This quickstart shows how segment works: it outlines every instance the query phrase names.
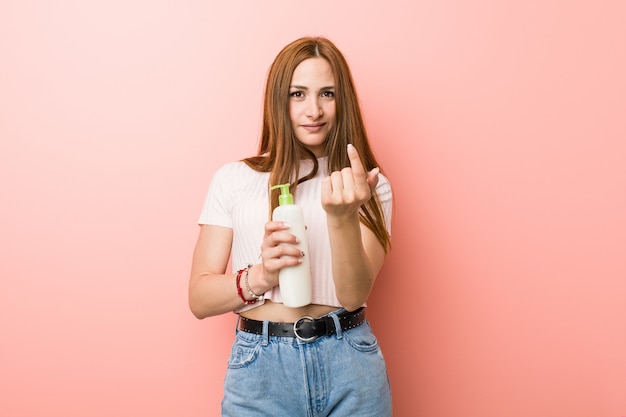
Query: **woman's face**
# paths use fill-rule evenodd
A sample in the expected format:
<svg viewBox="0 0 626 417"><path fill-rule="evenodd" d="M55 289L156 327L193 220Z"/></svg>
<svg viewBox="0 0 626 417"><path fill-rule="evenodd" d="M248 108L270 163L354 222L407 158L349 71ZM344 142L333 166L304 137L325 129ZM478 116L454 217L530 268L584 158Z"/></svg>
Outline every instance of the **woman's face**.
<svg viewBox="0 0 626 417"><path fill-rule="evenodd" d="M305 60L298 65L293 74L290 86L289 111L292 127L297 139L302 143L318 157L324 156L324 146L328 133L335 122L336 112L334 75L329 64L324 58L311 58Z"/></svg>

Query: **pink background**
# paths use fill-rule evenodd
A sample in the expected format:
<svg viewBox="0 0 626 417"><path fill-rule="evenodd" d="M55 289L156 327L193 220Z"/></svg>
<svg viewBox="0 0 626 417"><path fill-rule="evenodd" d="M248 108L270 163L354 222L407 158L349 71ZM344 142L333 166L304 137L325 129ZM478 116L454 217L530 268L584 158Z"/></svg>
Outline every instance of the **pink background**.
<svg viewBox="0 0 626 417"><path fill-rule="evenodd" d="M233 334L234 314L197 322L187 308L187 282L199 211L212 174L223 163L250 155L257 149L265 72L280 47L300 36L323 34L335 41L351 63L375 150L394 185L396 206L392 252L376 286L368 312L386 356L393 387L396 416L463 417L541 416L614 417L626 416L626 24L626 7L622 1L493 0L393 1L168 1L162 0L68 1L0 1L0 401L1 416L217 416L227 355Z"/></svg>

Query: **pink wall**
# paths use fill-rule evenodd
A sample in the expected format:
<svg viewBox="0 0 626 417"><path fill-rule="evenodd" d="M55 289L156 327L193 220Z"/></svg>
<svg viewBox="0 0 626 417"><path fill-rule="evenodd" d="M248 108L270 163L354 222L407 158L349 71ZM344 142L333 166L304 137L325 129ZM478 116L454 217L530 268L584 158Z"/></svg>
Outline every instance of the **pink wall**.
<svg viewBox="0 0 626 417"><path fill-rule="evenodd" d="M251 154L257 148L263 80L269 63L284 44L304 34L323 34L334 40L351 61L375 148L396 188L394 248L370 302L370 316L388 361L397 416L464 417L540 416L615 417L626 415L626 113L626 8L621 1L325 1L310 3L280 0L220 2L145 0L94 2L0 1L0 289L0 416L218 416L223 374L232 336L233 315L196 322L186 306L186 288L197 218L212 173L224 162Z"/></svg>

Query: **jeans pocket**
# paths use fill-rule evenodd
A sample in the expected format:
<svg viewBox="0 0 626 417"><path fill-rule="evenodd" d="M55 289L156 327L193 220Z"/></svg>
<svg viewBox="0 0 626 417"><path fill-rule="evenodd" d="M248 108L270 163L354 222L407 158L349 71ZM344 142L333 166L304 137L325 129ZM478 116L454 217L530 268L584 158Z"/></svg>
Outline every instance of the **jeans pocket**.
<svg viewBox="0 0 626 417"><path fill-rule="evenodd" d="M250 365L258 357L261 346L259 339L245 333L239 332L232 348L230 357L228 361L228 368L233 369L241 368Z"/></svg>
<svg viewBox="0 0 626 417"><path fill-rule="evenodd" d="M379 348L378 341L367 321L359 326L343 333L344 337L350 346L360 352L378 352Z"/></svg>

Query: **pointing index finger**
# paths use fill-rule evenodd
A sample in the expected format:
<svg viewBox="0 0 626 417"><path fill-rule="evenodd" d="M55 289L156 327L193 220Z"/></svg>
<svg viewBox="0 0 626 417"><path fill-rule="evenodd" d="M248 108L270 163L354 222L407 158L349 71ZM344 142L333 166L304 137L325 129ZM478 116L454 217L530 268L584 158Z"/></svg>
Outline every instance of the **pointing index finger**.
<svg viewBox="0 0 626 417"><path fill-rule="evenodd" d="M352 144L348 144L347 147L348 155L353 173L360 175L365 174L365 170L361 161L358 153L356 149Z"/></svg>

